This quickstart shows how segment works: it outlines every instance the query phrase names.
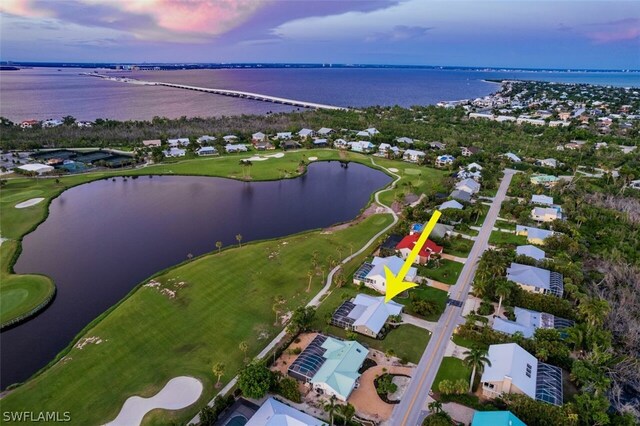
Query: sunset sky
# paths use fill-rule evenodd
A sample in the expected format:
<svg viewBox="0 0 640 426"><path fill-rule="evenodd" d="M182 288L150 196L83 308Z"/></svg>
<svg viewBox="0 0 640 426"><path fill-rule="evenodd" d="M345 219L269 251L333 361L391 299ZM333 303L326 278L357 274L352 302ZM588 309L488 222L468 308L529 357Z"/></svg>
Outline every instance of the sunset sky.
<svg viewBox="0 0 640 426"><path fill-rule="evenodd" d="M214 0L208 1L138 0L0 0L0 59L18 61L129 62L251 62L342 63L577 68L640 68L640 1L456 1L406 0L402 1L302 0Z"/></svg>

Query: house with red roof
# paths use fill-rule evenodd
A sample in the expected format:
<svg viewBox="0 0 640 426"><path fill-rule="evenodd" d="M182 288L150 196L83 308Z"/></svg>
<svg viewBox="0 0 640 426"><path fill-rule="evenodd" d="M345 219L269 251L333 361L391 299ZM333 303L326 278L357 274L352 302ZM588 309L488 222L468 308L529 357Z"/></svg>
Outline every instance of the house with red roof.
<svg viewBox="0 0 640 426"><path fill-rule="evenodd" d="M423 265L427 263L433 253L440 254L443 252L443 248L432 241L428 239L427 240L419 252L418 256L414 262ZM396 245L396 249L404 260L406 259L411 251L415 246L421 234L419 233L413 233L413 234L406 236Z"/></svg>

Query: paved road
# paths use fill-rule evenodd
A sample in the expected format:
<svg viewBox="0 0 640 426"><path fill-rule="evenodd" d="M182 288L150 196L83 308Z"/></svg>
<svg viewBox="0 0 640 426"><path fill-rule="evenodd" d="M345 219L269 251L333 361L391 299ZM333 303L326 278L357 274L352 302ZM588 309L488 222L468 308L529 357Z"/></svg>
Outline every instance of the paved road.
<svg viewBox="0 0 640 426"><path fill-rule="evenodd" d="M442 315L434 331L422 357L412 380L400 404L396 405L390 420L390 426L413 426L420 425L427 412L426 403L432 385L450 339L454 330L461 318L462 307L449 304ZM477 266L477 261L481 255L488 247L488 241L498 215L501 204L504 199L511 180L516 171L506 169L497 193L487 215L479 234L476 238L467 260L455 285L451 287L450 295L451 299L464 302L467 297Z"/></svg>

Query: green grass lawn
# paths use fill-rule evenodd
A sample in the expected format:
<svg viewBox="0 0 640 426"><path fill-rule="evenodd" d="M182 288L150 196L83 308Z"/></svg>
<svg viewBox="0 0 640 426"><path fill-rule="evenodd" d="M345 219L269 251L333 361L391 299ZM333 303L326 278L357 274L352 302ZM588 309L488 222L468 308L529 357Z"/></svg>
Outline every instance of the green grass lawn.
<svg viewBox="0 0 640 426"><path fill-rule="evenodd" d="M454 333L452 337L453 342L458 345L467 348L471 348L475 346L478 346L478 343L474 341L460 336Z"/></svg>
<svg viewBox="0 0 640 426"><path fill-rule="evenodd" d="M114 418L124 402L131 395L153 396L169 379L178 375L189 375L199 378L205 385L205 392L196 407L172 413L163 412L157 418L160 423L185 422L214 394L214 379L210 371L212 364L219 361L226 365L225 381L230 379L242 365L242 355L238 347L240 341L249 343L249 355L256 355L281 327L274 326L273 297L278 294L285 298L287 310L304 304L322 285L320 275L313 278L310 292L306 292L308 281L306 271L312 252L317 251L326 271L326 257L335 256L338 247L346 254L350 243L357 247L363 245L381 226L373 223L380 217L373 216L356 225L333 234L307 233L278 240L255 243L194 259L164 273L155 278L164 287L177 290L177 295L173 300L153 288L141 287L110 312L83 332L83 337L98 336L104 343L87 345L82 349L72 348L62 360L3 398L3 411L55 410L70 411L74 422L81 424L97 424ZM400 347L403 341L416 341L418 332L400 328L388 337L391 345ZM426 345L426 339L414 347L407 350L421 352ZM258 337L265 332L270 335L266 340ZM187 283L182 288L176 287L179 282ZM387 225L392 217L385 215Z"/></svg>
<svg viewBox="0 0 640 426"><path fill-rule="evenodd" d="M435 267L435 263L431 260L427 265L418 267L418 275L436 280L446 284L452 285L456 283L458 277L464 264L446 259L441 259L439 267Z"/></svg>
<svg viewBox="0 0 640 426"><path fill-rule="evenodd" d="M504 229L515 231L516 227L515 223L503 220L496 220L495 227L499 228Z"/></svg>
<svg viewBox="0 0 640 426"><path fill-rule="evenodd" d="M443 243L444 251L445 253L460 257L467 257L475 241L470 240L460 237L452 237L444 240Z"/></svg>
<svg viewBox="0 0 640 426"><path fill-rule="evenodd" d="M433 392L438 392L439 383L443 380L455 381L463 378L468 384L471 376L471 369L465 365L460 359L452 357L444 357L433 383L432 388Z"/></svg>
<svg viewBox="0 0 640 426"><path fill-rule="evenodd" d="M499 231L493 231L490 236L489 241L490 244L501 246L512 246L523 245L527 244L527 239L525 236Z"/></svg>
<svg viewBox="0 0 640 426"><path fill-rule="evenodd" d="M407 298L397 297L393 300L404 305L405 305L405 312L418 317L422 317L414 312L411 308L410 302L413 295L421 299L435 302L439 310L434 314L424 317L423 318L429 321L437 321L446 307L447 295L446 291L422 285L421 286L410 289Z"/></svg>

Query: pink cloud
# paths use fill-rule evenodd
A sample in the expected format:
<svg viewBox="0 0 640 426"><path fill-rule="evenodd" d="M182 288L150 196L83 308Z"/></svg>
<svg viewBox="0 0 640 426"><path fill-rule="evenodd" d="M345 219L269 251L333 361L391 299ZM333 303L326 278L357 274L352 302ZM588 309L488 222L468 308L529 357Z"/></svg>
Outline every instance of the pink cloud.
<svg viewBox="0 0 640 426"><path fill-rule="evenodd" d="M594 24L595 26L604 27L602 30L589 32L585 35L595 43L602 44L638 40L640 40L640 19L634 18L628 18L620 20L609 22Z"/></svg>
<svg viewBox="0 0 640 426"><path fill-rule="evenodd" d="M32 0L2 0L0 3L0 12L9 14L14 15L26 17L47 17L51 15L45 10L37 10L32 4Z"/></svg>

